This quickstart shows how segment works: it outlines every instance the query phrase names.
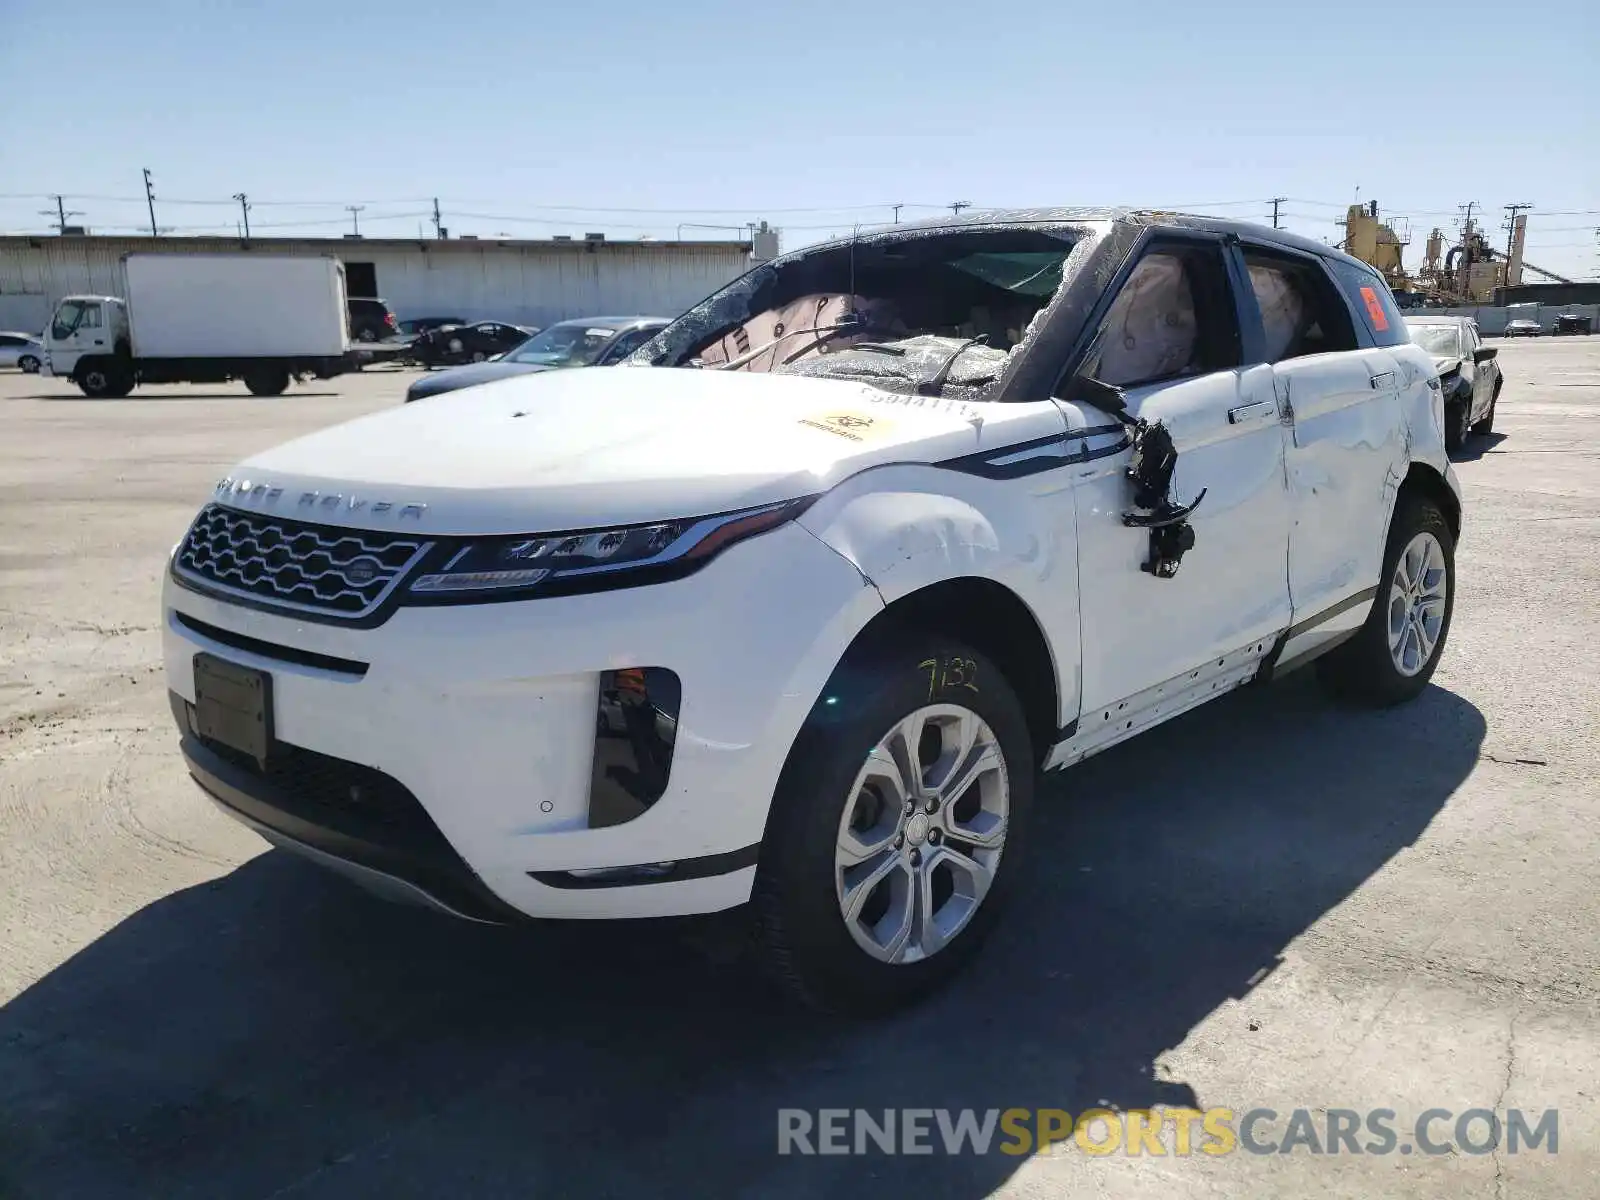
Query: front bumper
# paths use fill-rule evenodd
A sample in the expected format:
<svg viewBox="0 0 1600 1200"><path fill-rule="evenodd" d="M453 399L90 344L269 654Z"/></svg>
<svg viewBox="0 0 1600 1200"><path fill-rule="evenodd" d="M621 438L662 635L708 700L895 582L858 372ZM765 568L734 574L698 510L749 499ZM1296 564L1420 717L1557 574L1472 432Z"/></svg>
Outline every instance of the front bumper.
<svg viewBox="0 0 1600 1200"><path fill-rule="evenodd" d="M883 603L852 565L796 524L731 548L695 575L671 583L582 596L441 607L402 607L376 629L354 629L257 611L191 592L168 577L163 596L164 666L192 775L227 812L286 847L465 916L633 917L713 912L747 901L773 789L795 736L843 650ZM201 650L272 674L273 732L287 747L390 782L424 814L403 838L310 803L293 779L249 769L195 738L185 708L194 702L193 658ZM594 827L589 807L601 672L635 666L668 668L682 681L682 702L670 772L661 798L630 821ZM570 873L671 863L647 882Z"/></svg>

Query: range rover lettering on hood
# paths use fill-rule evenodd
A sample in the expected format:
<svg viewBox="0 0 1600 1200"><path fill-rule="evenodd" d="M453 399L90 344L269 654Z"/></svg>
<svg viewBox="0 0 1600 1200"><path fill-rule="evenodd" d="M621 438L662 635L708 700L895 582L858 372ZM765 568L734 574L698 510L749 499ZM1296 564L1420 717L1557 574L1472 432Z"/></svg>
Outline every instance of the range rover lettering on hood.
<svg viewBox="0 0 1600 1200"><path fill-rule="evenodd" d="M396 520L422 518L428 507L425 503L403 503L387 500L372 500L353 494L331 493L310 490L300 492L293 502L296 509L348 513L366 512L375 515L394 514ZM218 499L236 504L246 503L259 507L274 507L285 494L285 489L278 485L250 480L227 477L217 483L213 493Z"/></svg>

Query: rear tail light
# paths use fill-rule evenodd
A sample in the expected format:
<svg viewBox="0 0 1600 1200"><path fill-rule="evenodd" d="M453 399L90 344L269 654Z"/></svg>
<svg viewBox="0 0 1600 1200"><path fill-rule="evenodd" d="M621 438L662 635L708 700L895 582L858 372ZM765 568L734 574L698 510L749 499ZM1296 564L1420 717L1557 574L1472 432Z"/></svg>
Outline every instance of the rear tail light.
<svg viewBox="0 0 1600 1200"><path fill-rule="evenodd" d="M397 328L397 323L393 312L385 313L385 324L388 328L393 329Z"/></svg>

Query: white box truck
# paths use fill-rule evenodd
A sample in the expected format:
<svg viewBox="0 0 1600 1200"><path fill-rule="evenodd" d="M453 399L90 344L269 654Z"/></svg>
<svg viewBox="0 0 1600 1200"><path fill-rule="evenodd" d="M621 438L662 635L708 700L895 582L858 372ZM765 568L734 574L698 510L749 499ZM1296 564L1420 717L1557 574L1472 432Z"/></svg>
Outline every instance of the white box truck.
<svg viewBox="0 0 1600 1200"><path fill-rule="evenodd" d="M278 395L294 377L328 378L359 366L349 347L349 323L343 265L334 256L292 256L251 253L211 254L127 254L123 259L126 297L75 295L60 300L46 334L44 372L73 381L90 397L122 397L139 384L241 381L256 395Z"/></svg>

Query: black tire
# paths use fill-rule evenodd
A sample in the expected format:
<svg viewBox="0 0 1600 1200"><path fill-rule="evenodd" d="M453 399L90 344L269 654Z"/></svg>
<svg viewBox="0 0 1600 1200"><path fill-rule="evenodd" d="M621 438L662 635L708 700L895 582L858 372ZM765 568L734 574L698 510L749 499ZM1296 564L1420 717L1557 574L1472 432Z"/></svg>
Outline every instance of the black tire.
<svg viewBox="0 0 1600 1200"><path fill-rule="evenodd" d="M1021 872L1027 843L1036 767L1023 708L1001 672L981 654L950 639L929 635L896 635L850 653L833 674L791 750L777 786L761 852L753 900L758 954L768 972L798 1000L818 1010L864 1015L889 1011L925 996L959 971L976 953L1002 911L1008 893ZM995 735L1010 791L1005 840L988 890L966 922L945 945L917 962L894 964L872 956L855 941L841 912L835 877L835 846L856 779L871 750L903 719L930 703L958 704L980 717ZM972 788L953 808L976 798Z"/></svg>
<svg viewBox="0 0 1600 1200"><path fill-rule="evenodd" d="M1343 700L1371 707L1387 707L1413 699L1426 688L1446 647L1452 619L1455 594L1454 536L1437 503L1415 492L1402 492L1391 524L1377 594L1368 616L1357 635L1317 661L1319 678L1332 693ZM1415 537L1424 532L1433 534L1444 553L1446 594L1442 622L1430 657L1420 671L1408 676L1397 667L1389 646L1390 592L1400 555Z"/></svg>
<svg viewBox="0 0 1600 1200"><path fill-rule="evenodd" d="M1456 453L1463 447L1466 435L1467 409L1465 403L1458 401L1451 401L1445 405L1445 424L1444 439L1447 452Z"/></svg>
<svg viewBox="0 0 1600 1200"><path fill-rule="evenodd" d="M112 368L107 365L97 364L80 371L77 376L78 385L86 397L98 399L113 398L116 394L117 378Z"/></svg>
<svg viewBox="0 0 1600 1200"><path fill-rule="evenodd" d="M247 389L255 396L274 396L282 394L290 383L288 371L263 371L246 376L244 380Z"/></svg>
<svg viewBox="0 0 1600 1200"><path fill-rule="evenodd" d="M21 371L25 374L34 374L38 373L41 367L41 361L37 356L31 355L22 355L18 361L18 365Z"/></svg>

